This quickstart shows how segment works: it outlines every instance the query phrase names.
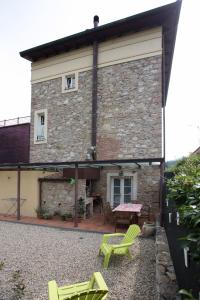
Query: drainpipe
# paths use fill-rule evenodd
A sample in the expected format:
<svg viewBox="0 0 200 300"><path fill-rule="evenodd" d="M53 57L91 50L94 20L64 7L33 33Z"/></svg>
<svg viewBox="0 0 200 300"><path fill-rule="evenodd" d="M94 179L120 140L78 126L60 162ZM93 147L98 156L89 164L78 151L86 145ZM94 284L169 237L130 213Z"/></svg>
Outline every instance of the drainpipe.
<svg viewBox="0 0 200 300"><path fill-rule="evenodd" d="M92 78L92 128L91 141L91 145L95 150L96 145L96 141L97 125L97 76L98 58L98 43L96 39L93 43L93 59ZM98 28L99 18L96 14L94 17L94 28Z"/></svg>

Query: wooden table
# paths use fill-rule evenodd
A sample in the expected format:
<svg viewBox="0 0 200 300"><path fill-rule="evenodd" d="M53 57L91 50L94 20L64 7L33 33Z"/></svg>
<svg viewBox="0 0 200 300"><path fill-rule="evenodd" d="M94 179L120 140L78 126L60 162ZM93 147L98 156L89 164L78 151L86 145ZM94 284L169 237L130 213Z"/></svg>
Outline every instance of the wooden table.
<svg viewBox="0 0 200 300"><path fill-rule="evenodd" d="M120 219L126 221L126 220L131 222L132 221L137 224L138 224L138 216L141 212L142 206L142 204L139 204L128 203L124 204L121 204L119 205L114 209L112 211L115 215L115 230L116 232L116 227L117 223L123 223L123 221L122 222L118 222L118 217L120 221ZM128 224L128 222L125 223Z"/></svg>

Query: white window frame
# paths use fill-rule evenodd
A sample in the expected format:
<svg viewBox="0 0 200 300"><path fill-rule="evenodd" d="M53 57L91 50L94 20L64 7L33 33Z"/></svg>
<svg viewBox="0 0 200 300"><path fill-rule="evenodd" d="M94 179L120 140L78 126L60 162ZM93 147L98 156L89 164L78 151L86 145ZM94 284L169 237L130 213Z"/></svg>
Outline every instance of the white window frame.
<svg viewBox="0 0 200 300"><path fill-rule="evenodd" d="M73 92L78 90L78 72L71 72L69 73L63 74L62 77L62 93ZM75 80L75 86L76 87L72 88L67 89L66 86L66 78L68 77L72 77L70 76L74 76Z"/></svg>
<svg viewBox="0 0 200 300"><path fill-rule="evenodd" d="M43 109L35 111L34 116L34 144L40 144L47 143L47 109ZM38 120L38 116L40 115L44 115L44 139L42 140L38 140L37 137L37 132Z"/></svg>
<svg viewBox="0 0 200 300"><path fill-rule="evenodd" d="M112 190L113 192L112 185L112 178L117 178L132 177L132 200L135 201L137 200L137 174L135 171L134 173L130 172L124 172L122 177L119 176L119 172L115 173L107 173L107 202L109 202L112 208L113 206L113 199Z"/></svg>

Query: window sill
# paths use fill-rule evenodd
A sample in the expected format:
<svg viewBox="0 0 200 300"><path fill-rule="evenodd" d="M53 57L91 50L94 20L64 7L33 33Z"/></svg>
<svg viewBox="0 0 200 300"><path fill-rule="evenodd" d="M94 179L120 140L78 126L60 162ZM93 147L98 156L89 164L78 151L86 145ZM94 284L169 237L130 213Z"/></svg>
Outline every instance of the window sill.
<svg viewBox="0 0 200 300"><path fill-rule="evenodd" d="M42 144L47 143L47 139L43 139L45 140L34 140L34 144Z"/></svg>
<svg viewBox="0 0 200 300"><path fill-rule="evenodd" d="M76 88L68 89L62 89L62 93L67 93L74 92L78 90L78 88L74 87Z"/></svg>

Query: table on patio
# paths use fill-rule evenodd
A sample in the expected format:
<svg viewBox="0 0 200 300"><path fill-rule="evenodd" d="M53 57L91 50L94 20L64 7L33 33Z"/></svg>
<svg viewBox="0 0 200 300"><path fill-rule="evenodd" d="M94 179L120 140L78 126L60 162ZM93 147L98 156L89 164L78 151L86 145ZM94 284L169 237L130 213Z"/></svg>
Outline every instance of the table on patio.
<svg viewBox="0 0 200 300"><path fill-rule="evenodd" d="M125 224L129 224L133 223L138 224L138 216L141 212L142 206L142 204L136 203L138 204L128 203L124 203L126 204L121 204L119 205L111 211L114 213L115 217L115 230L116 232L116 227L118 223Z"/></svg>

